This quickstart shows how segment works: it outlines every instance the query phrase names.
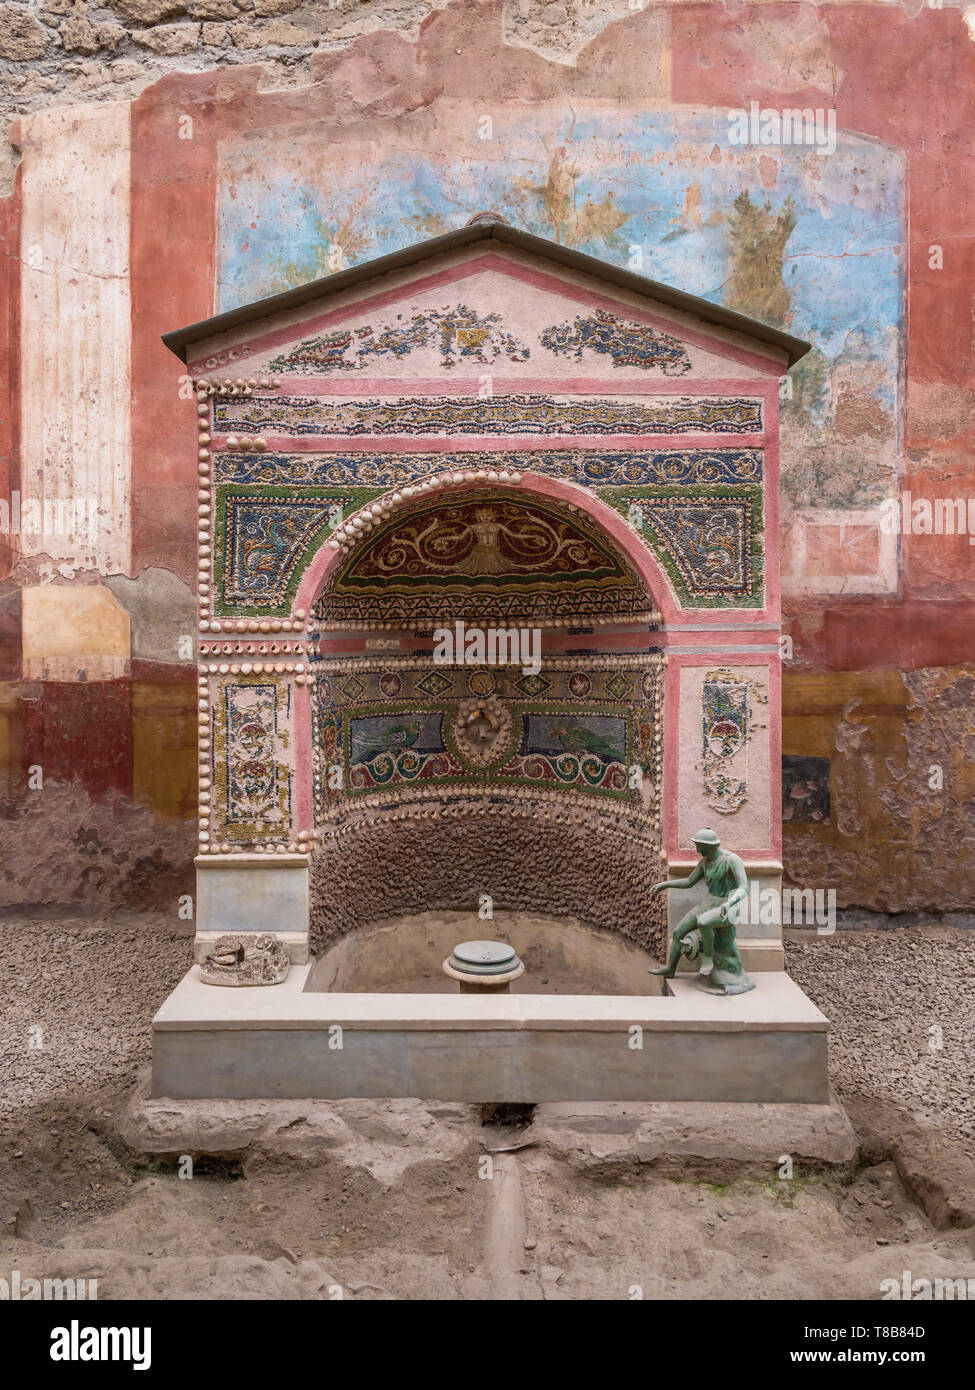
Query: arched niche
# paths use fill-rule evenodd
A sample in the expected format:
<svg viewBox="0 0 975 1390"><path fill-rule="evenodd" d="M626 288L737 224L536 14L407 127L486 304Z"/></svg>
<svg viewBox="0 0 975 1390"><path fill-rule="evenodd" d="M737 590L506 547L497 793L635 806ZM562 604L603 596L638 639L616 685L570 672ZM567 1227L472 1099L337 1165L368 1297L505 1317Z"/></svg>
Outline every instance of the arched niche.
<svg viewBox="0 0 975 1390"><path fill-rule="evenodd" d="M657 946L660 924L646 891L661 875L662 776L664 747L663 660L657 645L659 577L652 558L619 515L582 489L526 473L503 477L483 471L448 475L378 500L311 561L301 588L320 642L306 713L298 716L299 765L309 778L319 847L312 860L310 918L313 950L361 922L435 910L493 908L571 916Z"/></svg>

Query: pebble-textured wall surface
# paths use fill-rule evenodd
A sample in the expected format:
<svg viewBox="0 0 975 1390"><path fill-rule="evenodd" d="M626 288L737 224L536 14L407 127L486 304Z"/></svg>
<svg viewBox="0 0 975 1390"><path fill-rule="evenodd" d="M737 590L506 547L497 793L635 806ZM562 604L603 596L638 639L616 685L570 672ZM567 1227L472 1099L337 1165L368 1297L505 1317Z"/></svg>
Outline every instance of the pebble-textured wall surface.
<svg viewBox="0 0 975 1390"><path fill-rule="evenodd" d="M491 937L491 923L478 917L479 897L489 894L494 908L572 916L589 925L615 930L654 953L661 953L665 937L663 895L650 900L648 888L667 874L656 851L634 837L632 830L595 817L571 823L545 819L545 810L525 805L515 817L508 808L489 809L475 802L449 808L427 808L428 814L349 831L324 842L312 861L311 943L317 954L331 938L369 922L428 911L470 909L472 938Z"/></svg>

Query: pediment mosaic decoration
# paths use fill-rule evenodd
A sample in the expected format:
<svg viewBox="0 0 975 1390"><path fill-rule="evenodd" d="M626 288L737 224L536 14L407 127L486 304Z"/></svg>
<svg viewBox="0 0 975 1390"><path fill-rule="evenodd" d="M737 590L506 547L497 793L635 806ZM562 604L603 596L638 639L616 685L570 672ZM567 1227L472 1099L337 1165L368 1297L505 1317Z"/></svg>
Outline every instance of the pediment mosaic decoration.
<svg viewBox="0 0 975 1390"><path fill-rule="evenodd" d="M570 515L553 504L513 500L509 494L484 491L453 502L440 500L418 507L384 527L356 555L319 602L315 614L326 621L423 623L459 619L507 622L517 619L544 619L578 623L595 614L646 612L653 606L647 594L599 532L579 514Z"/></svg>
<svg viewBox="0 0 975 1390"><path fill-rule="evenodd" d="M610 313L597 309L589 316L577 315L573 323L564 322L545 329L540 338L542 345L558 356L571 356L581 361L587 351L610 356L614 367L636 367L643 370L658 369L666 376L686 375L691 369L690 359L682 343L677 339L646 325L625 321Z"/></svg>
<svg viewBox="0 0 975 1390"><path fill-rule="evenodd" d="M440 366L450 368L465 360L472 364L489 365L502 358L512 362L525 362L531 351L503 326L501 318L497 313L480 314L466 305L460 304L407 315L398 314L375 327L370 324L338 329L305 339L294 348L273 358L267 366L274 373L320 376L336 372L357 372L372 366L380 367L384 358L403 358L418 348L436 347L440 354Z"/></svg>

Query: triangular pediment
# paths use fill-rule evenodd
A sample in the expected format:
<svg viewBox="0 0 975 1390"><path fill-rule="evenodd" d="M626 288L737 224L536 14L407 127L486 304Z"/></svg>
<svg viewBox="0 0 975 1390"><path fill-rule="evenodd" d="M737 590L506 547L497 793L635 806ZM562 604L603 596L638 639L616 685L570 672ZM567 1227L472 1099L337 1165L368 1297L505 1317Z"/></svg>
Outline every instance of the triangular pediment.
<svg viewBox="0 0 975 1390"><path fill-rule="evenodd" d="M184 356L194 372L315 380L444 380L496 374L524 379L662 383L780 375L806 345L739 315L549 243L508 229L508 240L485 235L455 246L448 235L389 258L337 275L167 336L167 343Z"/></svg>

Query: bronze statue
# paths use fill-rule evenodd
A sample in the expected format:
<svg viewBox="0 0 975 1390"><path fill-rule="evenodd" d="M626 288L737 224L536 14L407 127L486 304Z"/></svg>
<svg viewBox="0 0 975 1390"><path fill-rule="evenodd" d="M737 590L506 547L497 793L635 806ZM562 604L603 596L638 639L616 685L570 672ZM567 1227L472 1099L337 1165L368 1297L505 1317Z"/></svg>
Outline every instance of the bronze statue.
<svg viewBox="0 0 975 1390"><path fill-rule="evenodd" d="M687 913L674 931L668 964L648 973L673 978L681 955L693 960L700 954L701 958L698 980L701 987L712 993L728 995L743 993L756 987L754 981L744 972L735 939L740 903L748 897L748 885L743 862L739 856L721 848L719 836L707 827L694 836L694 844L702 858L687 879L661 882L650 888L651 895L673 888L688 889L704 879L708 890L704 900Z"/></svg>

